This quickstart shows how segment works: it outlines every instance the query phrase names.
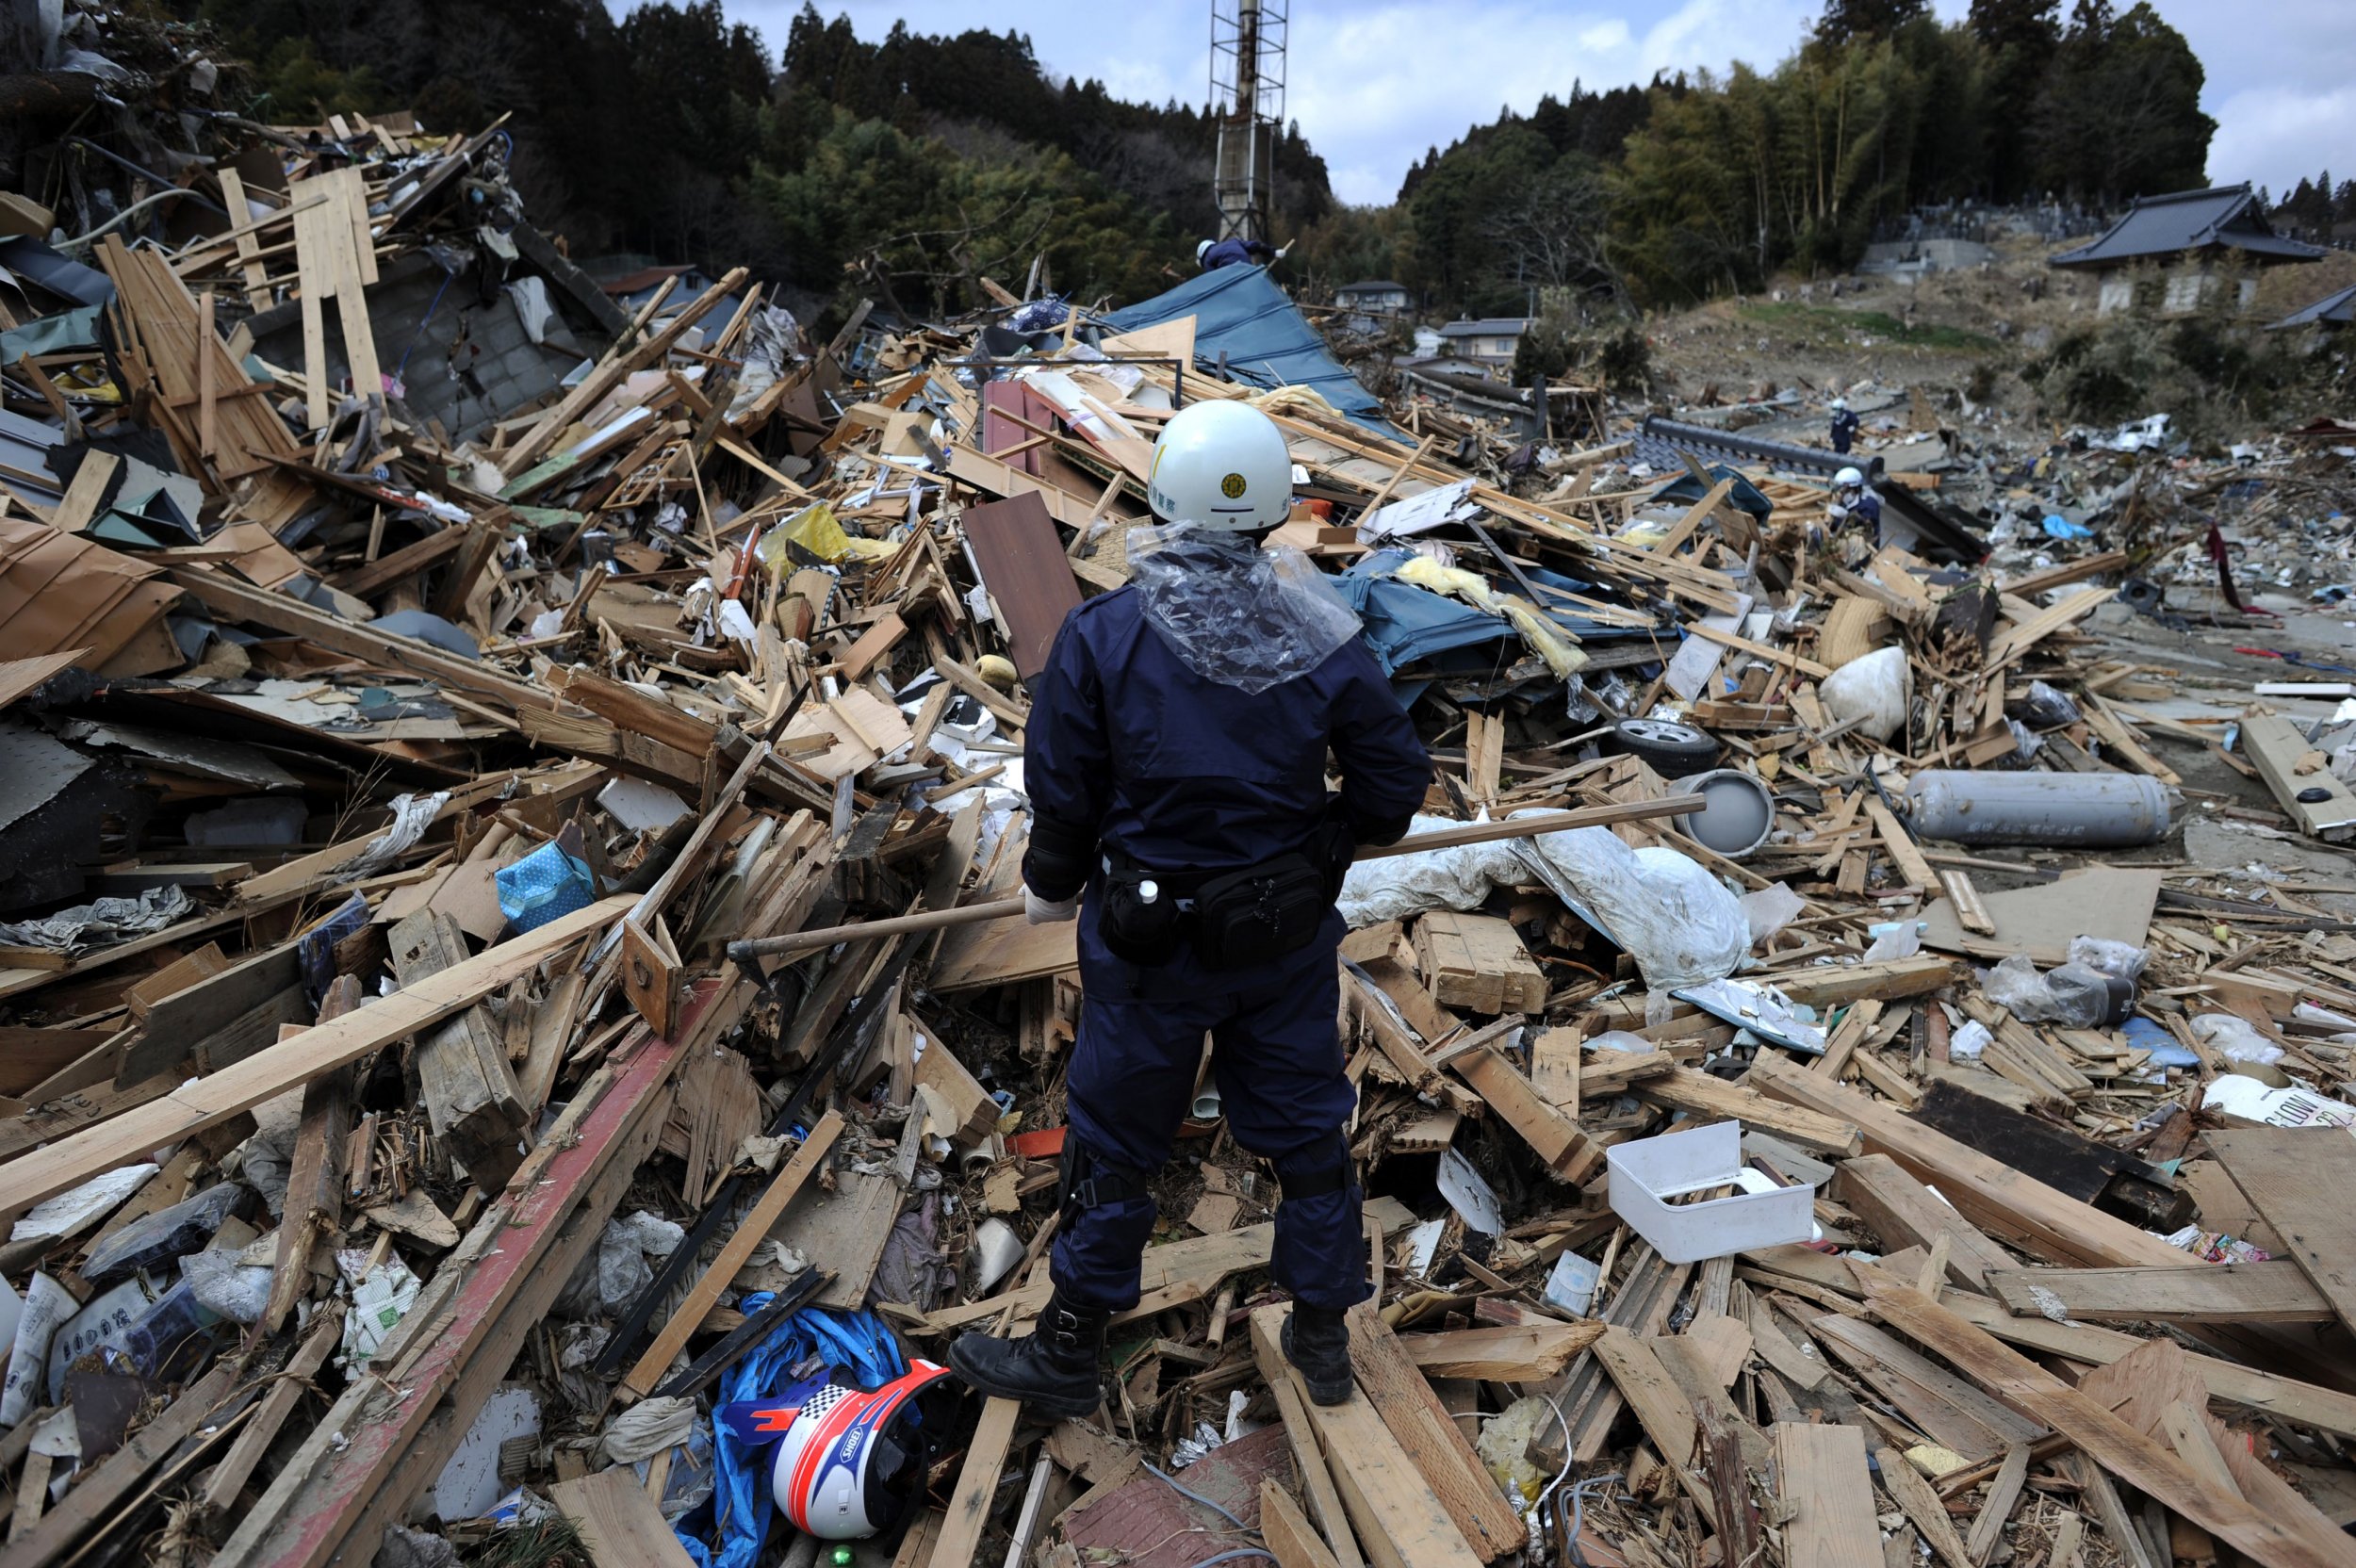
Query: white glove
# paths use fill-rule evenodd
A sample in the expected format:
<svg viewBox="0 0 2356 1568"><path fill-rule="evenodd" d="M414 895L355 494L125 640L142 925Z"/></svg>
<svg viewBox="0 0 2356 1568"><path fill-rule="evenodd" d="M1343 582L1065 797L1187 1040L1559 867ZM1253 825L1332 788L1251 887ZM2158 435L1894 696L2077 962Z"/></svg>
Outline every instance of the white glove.
<svg viewBox="0 0 2356 1568"><path fill-rule="evenodd" d="M1849 515L1849 508L1836 501L1827 507L1827 519L1837 526Z"/></svg>
<svg viewBox="0 0 2356 1568"><path fill-rule="evenodd" d="M1070 922L1076 917L1079 902L1078 896L1061 901L1049 900L1024 886L1025 917L1028 923L1037 924Z"/></svg>

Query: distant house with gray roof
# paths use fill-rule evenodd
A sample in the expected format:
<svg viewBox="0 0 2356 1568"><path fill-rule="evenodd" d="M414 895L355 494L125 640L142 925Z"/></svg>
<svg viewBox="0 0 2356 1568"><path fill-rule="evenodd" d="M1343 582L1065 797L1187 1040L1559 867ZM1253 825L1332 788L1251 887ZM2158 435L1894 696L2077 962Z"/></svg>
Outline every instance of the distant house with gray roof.
<svg viewBox="0 0 2356 1568"><path fill-rule="evenodd" d="M1437 329L1447 356L1474 361L1499 375L1509 373L1522 337L1532 322L1524 317L1452 320Z"/></svg>
<svg viewBox="0 0 2356 1568"><path fill-rule="evenodd" d="M2323 248L2277 235L2267 221L2250 185L2243 184L2137 199L2125 215L2093 241L2050 257L2050 266L2094 272L2100 280L2099 312L2105 315L2135 303L2135 268L2146 266L2157 269L2165 281L2159 302L2161 315L2185 314L2198 308L2218 286L2229 262L2253 268L2316 260L2326 253ZM2254 300L2257 280L2245 271L2239 279L2239 305L2246 309Z"/></svg>

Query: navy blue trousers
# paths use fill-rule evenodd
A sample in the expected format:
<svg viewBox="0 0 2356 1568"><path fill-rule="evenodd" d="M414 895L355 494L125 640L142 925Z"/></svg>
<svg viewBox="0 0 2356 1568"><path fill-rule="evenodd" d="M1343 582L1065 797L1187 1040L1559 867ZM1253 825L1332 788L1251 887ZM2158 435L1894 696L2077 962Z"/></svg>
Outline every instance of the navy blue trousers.
<svg viewBox="0 0 2356 1568"><path fill-rule="evenodd" d="M1222 977L1181 959L1179 975L1139 971L1103 951L1084 907L1081 957L1084 1002L1068 1087L1068 1125L1095 1166L1125 1178L1137 1194L1066 1211L1054 1244L1051 1269L1058 1288L1079 1304L1119 1312L1137 1304L1141 1254L1155 1224L1156 1206L1142 1191L1144 1180L1166 1163L1189 1105L1205 1034L1213 1040L1213 1068L1224 1116L1239 1146L1272 1162L1285 1196L1276 1210L1271 1275L1296 1300L1343 1310L1369 1296L1360 1186L1352 1173L1339 1189L1290 1197L1294 1183L1310 1187L1348 1160L1339 1136L1355 1104L1337 1032L1339 994L1335 955L1341 922L1301 952L1233 976L1239 988L1221 990Z"/></svg>

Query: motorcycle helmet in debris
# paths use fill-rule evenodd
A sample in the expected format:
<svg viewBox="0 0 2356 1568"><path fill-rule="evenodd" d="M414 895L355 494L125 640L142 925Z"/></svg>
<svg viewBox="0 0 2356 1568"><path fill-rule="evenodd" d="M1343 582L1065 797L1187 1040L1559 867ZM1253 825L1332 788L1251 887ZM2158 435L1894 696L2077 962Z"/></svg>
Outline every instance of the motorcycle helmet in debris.
<svg viewBox="0 0 2356 1568"><path fill-rule="evenodd" d="M943 1387L947 1367L914 1360L908 1374L870 1392L845 1386L822 1374L775 1398L729 1403L715 1412L717 1420L747 1446L777 1443L772 1472L773 1498L795 1528L822 1540L852 1540L888 1533L903 1525L924 1496L928 1467L938 1456L957 1401L954 1386Z"/></svg>

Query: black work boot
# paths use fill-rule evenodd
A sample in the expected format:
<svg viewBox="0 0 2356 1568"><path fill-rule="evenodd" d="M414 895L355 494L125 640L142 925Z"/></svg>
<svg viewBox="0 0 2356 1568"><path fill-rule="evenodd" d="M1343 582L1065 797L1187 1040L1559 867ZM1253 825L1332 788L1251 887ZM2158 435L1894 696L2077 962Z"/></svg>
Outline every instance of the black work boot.
<svg viewBox="0 0 2356 1568"><path fill-rule="evenodd" d="M1343 1312L1319 1308L1297 1301L1282 1331L1281 1344L1287 1360L1300 1371L1313 1401L1322 1407L1347 1403L1355 1387L1349 1349L1348 1327Z"/></svg>
<svg viewBox="0 0 2356 1568"><path fill-rule="evenodd" d="M1032 1333L1020 1339L1003 1339L974 1332L965 1333L953 1343L947 1355L951 1364L968 1384L987 1396L1015 1399L1037 1413L1075 1419L1092 1414L1104 1400L1098 1368L1110 1313L1072 1303L1057 1290L1041 1312Z"/></svg>

